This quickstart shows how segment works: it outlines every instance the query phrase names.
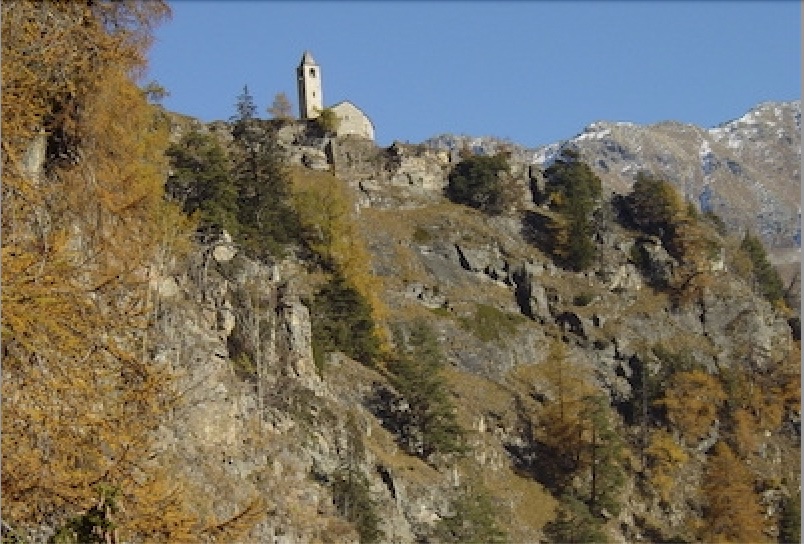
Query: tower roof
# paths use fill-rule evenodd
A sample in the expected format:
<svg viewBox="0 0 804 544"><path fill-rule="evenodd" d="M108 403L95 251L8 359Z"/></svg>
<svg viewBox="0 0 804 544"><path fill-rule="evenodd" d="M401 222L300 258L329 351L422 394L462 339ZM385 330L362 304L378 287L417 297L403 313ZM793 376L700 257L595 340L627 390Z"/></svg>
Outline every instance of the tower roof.
<svg viewBox="0 0 804 544"><path fill-rule="evenodd" d="M301 63L303 65L315 65L317 64L309 51L305 51L302 58Z"/></svg>

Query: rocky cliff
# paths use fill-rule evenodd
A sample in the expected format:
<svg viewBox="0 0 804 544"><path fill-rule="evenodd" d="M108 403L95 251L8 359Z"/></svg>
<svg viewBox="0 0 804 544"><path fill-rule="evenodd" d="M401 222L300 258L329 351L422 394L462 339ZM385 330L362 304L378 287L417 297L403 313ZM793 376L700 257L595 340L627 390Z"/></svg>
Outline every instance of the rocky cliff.
<svg viewBox="0 0 804 544"><path fill-rule="evenodd" d="M574 368L605 398L616 416L612 423L628 448L621 462L626 478L619 492L622 508L603 517L606 537L617 542L694 537L706 504L701 485L713 445L733 438L735 430L715 417L698 436L687 438L671 420L668 428L683 456L673 499L665 499L648 482L657 469L647 461L632 408L640 397L640 372L663 373L678 361L724 380L748 374L771 377L780 400L786 383L793 381L799 344L787 316L762 299L733 271L738 248L725 239L711 266L712 279L693 300L680 301L657 287L679 264L658 241L622 226L612 201L606 197L595 214L596 263L583 274L562 269L535 243L531 215L541 213L532 189L543 182L543 170L527 161L511 160L509 211L493 217L448 201L442 193L457 155L420 146L393 145L386 150L357 138L311 138L303 127L292 125L279 133L279 140L298 175L330 169L353 194L356 204L352 220L367 241L371 261L363 263L376 276L389 323L424 318L436 333L457 418L465 432L466 454L427 461L405 453L377 406L379 396L392 389L386 370L364 366L339 353L330 353L323 368L314 365L309 297L316 283L307 263L292 256L261 264L246 257L225 235L202 246L171 275L154 281L160 296L161 343L156 354L180 371L183 402L160 432L160 460L193 489L199 515L226 521L256 503L263 509L242 542L358 542L360 533L337 506L335 482L345 466L366 479L385 542L450 542L438 528L463 512L461 500L481 486L510 542L535 542L544 537L544 525L556 516L557 500L538 437L556 395L546 371L553 342L563 343ZM745 120L710 131L670 123L648 128L597 123L566 145L576 146L613 189L626 190L635 167L658 167L700 204L739 223L739 212L756 206L789 207L788 181L799 166L788 164L791 143L759 151L740 140L749 132L758 138L769 130L745 125L767 114L786 126L785 109L762 107ZM747 455L760 490L764 535L777 537L783 501L798 489L799 404L782 400L779 420L761 420L752 430L756 440ZM756 160L779 163L777 182L762 181ZM790 225L791 217L774 211L763 225ZM794 233L781 229L774 240L791 242ZM571 485L581 489L589 483L578 475ZM743 196L729 198L736 186Z"/></svg>

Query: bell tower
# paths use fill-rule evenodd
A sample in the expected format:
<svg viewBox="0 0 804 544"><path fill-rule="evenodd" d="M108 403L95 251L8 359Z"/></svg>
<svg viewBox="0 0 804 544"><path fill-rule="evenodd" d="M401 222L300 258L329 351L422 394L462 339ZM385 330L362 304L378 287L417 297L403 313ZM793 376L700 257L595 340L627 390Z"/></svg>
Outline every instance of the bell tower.
<svg viewBox="0 0 804 544"><path fill-rule="evenodd" d="M297 68L297 81L299 102L299 115L300 119L315 119L323 108L322 86L320 68L313 58L309 51L305 51L301 60L300 64Z"/></svg>

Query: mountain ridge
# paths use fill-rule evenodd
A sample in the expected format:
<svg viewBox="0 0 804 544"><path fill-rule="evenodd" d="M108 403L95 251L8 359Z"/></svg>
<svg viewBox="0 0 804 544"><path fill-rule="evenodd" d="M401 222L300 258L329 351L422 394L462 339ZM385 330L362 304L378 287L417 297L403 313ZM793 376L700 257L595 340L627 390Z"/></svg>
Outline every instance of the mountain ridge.
<svg viewBox="0 0 804 544"><path fill-rule="evenodd" d="M546 167L565 148L576 150L601 179L605 189L621 194L629 191L637 172L648 171L673 183L687 200L694 202L700 211L718 214L730 229L756 231L770 248L800 248L800 165L801 159L800 100L761 102L739 117L708 128L671 120L645 125L624 121L598 120L586 125L576 136L534 148L528 148L500 138L442 134L425 140L422 144L433 149L455 150L467 147L480 154L492 154L502 150L509 151L515 160Z"/></svg>

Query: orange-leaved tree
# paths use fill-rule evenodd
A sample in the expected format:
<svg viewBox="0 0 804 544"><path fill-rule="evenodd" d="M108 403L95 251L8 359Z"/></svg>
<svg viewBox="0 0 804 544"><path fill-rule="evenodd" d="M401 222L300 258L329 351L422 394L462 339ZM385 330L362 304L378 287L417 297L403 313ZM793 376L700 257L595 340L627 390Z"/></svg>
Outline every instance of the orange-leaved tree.
<svg viewBox="0 0 804 544"><path fill-rule="evenodd" d="M2 4L2 97L3 166L2 209L2 346L3 350L2 481L5 525L18 528L44 523L62 528L62 536L81 540L79 517L100 513L96 529L109 540L135 532L148 540L191 541L199 526L177 489L143 462L153 453L151 437L174 400L170 370L151 361L152 310L155 294L148 284L180 249L188 247L189 226L176 208L163 202L167 129L136 84L153 26L170 12L164 1L15 2Z"/></svg>

